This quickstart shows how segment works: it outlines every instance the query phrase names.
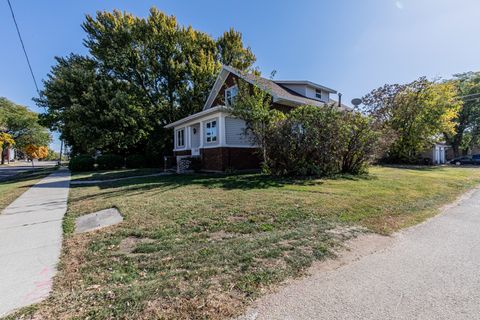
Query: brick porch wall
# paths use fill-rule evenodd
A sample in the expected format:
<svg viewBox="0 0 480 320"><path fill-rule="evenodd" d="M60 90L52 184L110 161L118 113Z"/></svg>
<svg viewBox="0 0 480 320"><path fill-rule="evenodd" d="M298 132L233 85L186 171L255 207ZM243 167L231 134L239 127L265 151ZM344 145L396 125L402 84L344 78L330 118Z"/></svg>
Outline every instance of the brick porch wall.
<svg viewBox="0 0 480 320"><path fill-rule="evenodd" d="M221 147L217 148L200 149L200 153L202 161L202 169L209 171L224 171L230 168L237 170L246 170L259 169L261 161L254 148L242 148Z"/></svg>

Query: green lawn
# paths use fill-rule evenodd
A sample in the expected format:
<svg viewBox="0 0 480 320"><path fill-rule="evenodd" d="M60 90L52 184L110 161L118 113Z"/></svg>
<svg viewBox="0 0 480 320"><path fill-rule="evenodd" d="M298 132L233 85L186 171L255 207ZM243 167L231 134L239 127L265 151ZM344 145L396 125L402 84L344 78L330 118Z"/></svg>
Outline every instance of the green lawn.
<svg viewBox="0 0 480 320"><path fill-rule="evenodd" d="M42 169L37 171L21 173L13 177L6 181L0 181L0 212L29 188L36 183L49 174L53 172L54 168L49 168L47 169Z"/></svg>
<svg viewBox="0 0 480 320"><path fill-rule="evenodd" d="M162 318L171 319L222 319L237 315L244 307L265 290L288 278L300 276L313 261L332 256L333 249L341 245L343 241L367 229L375 232L386 233L420 222L436 213L438 208L480 182L480 170L472 168L399 168L373 167L368 176L359 178L341 177L334 179L298 181L275 179L259 175L178 175L135 179L91 186L79 186L71 189L68 216L72 217L115 206L125 215L123 224L98 232L81 235L66 235L59 273L55 280L53 296L37 307L34 313L41 318L140 319Z"/></svg>

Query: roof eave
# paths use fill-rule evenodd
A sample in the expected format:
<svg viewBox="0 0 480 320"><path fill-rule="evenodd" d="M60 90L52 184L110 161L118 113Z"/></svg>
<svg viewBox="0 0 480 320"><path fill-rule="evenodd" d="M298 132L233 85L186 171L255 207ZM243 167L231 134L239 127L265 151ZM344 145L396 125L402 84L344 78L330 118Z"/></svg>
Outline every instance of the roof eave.
<svg viewBox="0 0 480 320"><path fill-rule="evenodd" d="M216 107L209 108L193 114L184 118L178 120L174 122L164 126L165 129L173 128L202 117L207 115L211 113L226 111L227 111L227 107L223 106L214 106Z"/></svg>

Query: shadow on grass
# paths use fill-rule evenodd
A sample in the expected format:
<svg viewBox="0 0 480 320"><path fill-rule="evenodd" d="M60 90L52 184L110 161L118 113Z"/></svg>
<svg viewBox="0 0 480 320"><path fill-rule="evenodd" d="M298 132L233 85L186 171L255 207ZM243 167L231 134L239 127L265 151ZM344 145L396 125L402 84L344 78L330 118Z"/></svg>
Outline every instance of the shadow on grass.
<svg viewBox="0 0 480 320"><path fill-rule="evenodd" d="M71 188L94 187L99 188L102 192L95 194L91 194L79 197L78 200L82 200L99 197L106 198L116 197L124 195L132 196L140 194L147 191L158 190L158 193L163 193L187 186L199 186L209 189L238 190L242 191L259 189L260 190L275 188L281 188L287 185L310 186L317 186L323 184L326 179L333 180L338 180L343 179L356 181L374 179L377 177L366 174L357 176L351 175L337 175L323 179L310 177L298 178L283 178L259 174L238 174L232 175L195 173L180 175L175 174L164 176L160 176L137 178L126 180L87 185L71 185Z"/></svg>
<svg viewBox="0 0 480 320"><path fill-rule="evenodd" d="M104 180L116 179L120 178L151 174L163 172L163 170L156 168L145 168L143 169L129 169L112 171L112 170L97 171L83 172L79 173L82 175L90 175L85 177L76 178L75 175L71 178L76 181Z"/></svg>
<svg viewBox="0 0 480 320"><path fill-rule="evenodd" d="M408 170L425 171L436 171L451 168L463 169L480 168L480 166L470 165L463 165L459 166L449 165L448 164L444 165L437 165L433 166L425 165L406 165L397 164L399 165L391 164L384 164L380 167L391 168Z"/></svg>

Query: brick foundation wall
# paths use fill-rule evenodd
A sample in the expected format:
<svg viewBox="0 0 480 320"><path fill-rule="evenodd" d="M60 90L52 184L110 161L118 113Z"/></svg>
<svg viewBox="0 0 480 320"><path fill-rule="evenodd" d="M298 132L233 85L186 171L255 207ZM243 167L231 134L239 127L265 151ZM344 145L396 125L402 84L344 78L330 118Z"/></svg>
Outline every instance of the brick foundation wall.
<svg viewBox="0 0 480 320"><path fill-rule="evenodd" d="M224 171L228 169L241 170L246 170L259 169L261 161L255 150L257 149L249 148L240 148L221 147L217 148L200 149L200 153L202 161L202 169L209 171Z"/></svg>

